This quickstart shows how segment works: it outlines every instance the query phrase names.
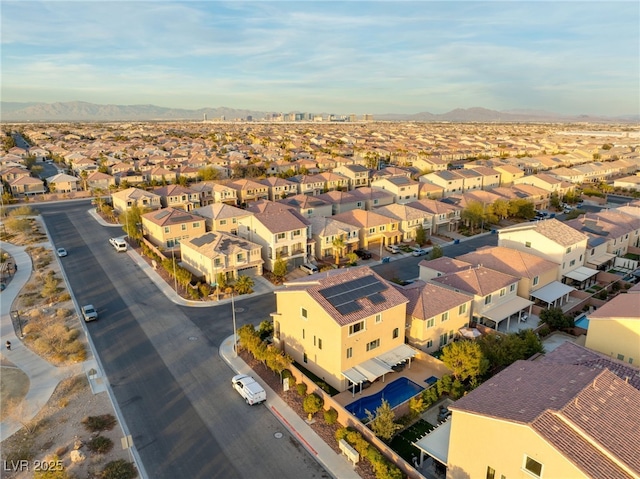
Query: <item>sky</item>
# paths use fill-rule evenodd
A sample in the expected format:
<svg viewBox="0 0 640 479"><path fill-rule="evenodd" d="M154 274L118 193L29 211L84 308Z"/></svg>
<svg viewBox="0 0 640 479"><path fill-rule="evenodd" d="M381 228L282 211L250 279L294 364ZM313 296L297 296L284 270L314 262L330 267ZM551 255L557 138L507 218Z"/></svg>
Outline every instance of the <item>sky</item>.
<svg viewBox="0 0 640 479"><path fill-rule="evenodd" d="M1 1L1 101L50 103L72 101L125 105L151 104L165 107L190 109L224 107L272 112L301 112L345 114L442 113L458 108L482 107L501 111L529 109L560 113L614 116L640 113L640 1L458 1L266 1L252 2L182 1Z"/></svg>

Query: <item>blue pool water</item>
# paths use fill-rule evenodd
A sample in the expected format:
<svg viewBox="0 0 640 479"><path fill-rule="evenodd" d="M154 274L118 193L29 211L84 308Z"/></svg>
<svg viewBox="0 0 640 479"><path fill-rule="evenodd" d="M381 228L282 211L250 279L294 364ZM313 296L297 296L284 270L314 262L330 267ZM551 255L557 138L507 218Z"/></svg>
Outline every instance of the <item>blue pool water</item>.
<svg viewBox="0 0 640 479"><path fill-rule="evenodd" d="M578 318L575 320L574 324L577 328L578 327L585 329L588 329L589 325L589 320L587 316L583 314Z"/></svg>
<svg viewBox="0 0 640 479"><path fill-rule="evenodd" d="M366 410L369 410L373 415L377 409L382 403L383 398L389 403L392 408L402 403L422 391L424 388L412 381L404 377L401 377L390 383L377 393L373 395L361 398L353 402L346 406L347 410L359 419L363 420L367 418Z"/></svg>

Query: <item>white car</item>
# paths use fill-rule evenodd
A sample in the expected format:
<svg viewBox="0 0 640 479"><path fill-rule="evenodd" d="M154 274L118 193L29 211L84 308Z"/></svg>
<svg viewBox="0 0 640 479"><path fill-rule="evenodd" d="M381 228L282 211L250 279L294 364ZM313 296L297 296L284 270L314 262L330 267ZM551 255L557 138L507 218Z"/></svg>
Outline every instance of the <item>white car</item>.
<svg viewBox="0 0 640 479"><path fill-rule="evenodd" d="M68 253L67 252L65 248L59 248L56 250L58 257L66 257Z"/></svg>
<svg viewBox="0 0 640 479"><path fill-rule="evenodd" d="M96 310L93 305L89 304L90 305L86 305L82 306L82 314L85 321L86 322L92 321L98 319L98 315Z"/></svg>
<svg viewBox="0 0 640 479"><path fill-rule="evenodd" d="M420 248L414 248L411 254L416 257L426 255L427 253L428 252L424 249Z"/></svg>
<svg viewBox="0 0 640 479"><path fill-rule="evenodd" d="M245 399L246 403L250 405L259 404L266 401L266 392L262 386L258 383L251 376L239 374L232 378L232 387Z"/></svg>

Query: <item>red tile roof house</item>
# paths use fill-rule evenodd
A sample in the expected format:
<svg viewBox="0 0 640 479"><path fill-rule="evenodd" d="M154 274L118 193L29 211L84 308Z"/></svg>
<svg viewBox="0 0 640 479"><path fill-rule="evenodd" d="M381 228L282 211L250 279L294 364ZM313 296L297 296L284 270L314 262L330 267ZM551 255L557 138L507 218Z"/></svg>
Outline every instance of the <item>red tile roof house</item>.
<svg viewBox="0 0 640 479"><path fill-rule="evenodd" d="M448 467L448 477L482 478L486 477L569 478L608 478L630 479L640 477L640 417L638 410L640 391L607 369L580 365L549 363L542 361L518 361L451 405L452 417L415 443L421 451L420 463L426 454L432 455Z"/></svg>

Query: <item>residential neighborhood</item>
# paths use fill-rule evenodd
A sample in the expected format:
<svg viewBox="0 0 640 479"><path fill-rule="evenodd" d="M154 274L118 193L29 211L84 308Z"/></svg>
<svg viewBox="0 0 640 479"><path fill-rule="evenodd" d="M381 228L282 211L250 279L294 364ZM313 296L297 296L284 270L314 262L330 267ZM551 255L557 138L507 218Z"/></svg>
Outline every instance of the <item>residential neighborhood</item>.
<svg viewBox="0 0 640 479"><path fill-rule="evenodd" d="M272 121L3 125L6 146L0 157L4 217L13 208L56 208L56 214L82 206L85 220L73 219L79 241L89 228L112 228L127 241L126 255L136 260L129 268L158 275L184 310L211 308L211 321L233 319L233 354L249 361L255 344L255 378L260 364L275 371L266 396L302 393L304 402L321 401L325 408L304 410L309 429L323 421L321 411L335 411L336 424L362 435L401 477L437 479L536 477L541 478L640 478L640 366L640 181L640 132L625 125L605 125L597 135L583 125L474 124L399 122L307 123ZM362 474L350 449L333 437L331 446L356 474ZM238 328L235 322L249 299L266 302ZM188 340L196 344L203 319L179 326L189 329ZM14 146L13 137L25 138L29 148ZM456 250L476 240L485 241L481 246ZM255 342L245 335L258 331L265 333ZM72 267L73 250L65 262Z"/></svg>

